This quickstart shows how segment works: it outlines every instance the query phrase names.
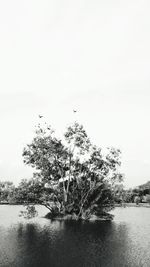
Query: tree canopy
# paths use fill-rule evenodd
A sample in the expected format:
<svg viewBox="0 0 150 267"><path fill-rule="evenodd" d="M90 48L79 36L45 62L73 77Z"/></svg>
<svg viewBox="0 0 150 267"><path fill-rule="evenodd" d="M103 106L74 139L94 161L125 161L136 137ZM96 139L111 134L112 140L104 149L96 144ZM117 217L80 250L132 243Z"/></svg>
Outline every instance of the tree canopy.
<svg viewBox="0 0 150 267"><path fill-rule="evenodd" d="M32 201L46 206L49 209L52 216L61 216L70 215L74 218L79 219L89 219L92 215L99 216L104 215L114 207L114 186L122 181L122 174L118 171L121 164L121 150L113 148L107 148L107 151L102 151L102 149L92 144L83 126L76 122L67 128L62 140L58 139L51 127L47 125L43 127L39 124L37 128L32 142L25 147L23 153L24 163L35 168L34 178L32 180L32 192L30 198L32 194Z"/></svg>

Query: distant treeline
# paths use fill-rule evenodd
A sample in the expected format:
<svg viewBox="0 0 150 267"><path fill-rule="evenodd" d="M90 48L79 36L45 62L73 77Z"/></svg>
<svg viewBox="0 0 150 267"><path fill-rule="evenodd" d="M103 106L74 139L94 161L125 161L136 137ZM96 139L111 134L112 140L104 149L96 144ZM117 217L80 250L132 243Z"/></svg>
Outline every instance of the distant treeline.
<svg viewBox="0 0 150 267"><path fill-rule="evenodd" d="M0 204L16 204L35 203L39 203L39 205L43 197L45 191L46 193L48 189L38 178L39 177L33 177L35 178L27 179L22 179L18 186L14 186L13 182L7 181L0 181ZM150 203L150 181L145 184L132 189L125 190L123 185L121 184L115 186L114 191L114 195L115 203L134 203L134 202L138 204L139 202Z"/></svg>
<svg viewBox="0 0 150 267"><path fill-rule="evenodd" d="M32 202L36 203L36 199L38 199L40 194L42 194L45 189L44 190L44 185L38 181L37 183L37 179L31 178L33 179L22 179L18 186L16 186L12 183L14 182L6 181L0 181L0 204L17 204L32 203Z"/></svg>
<svg viewBox="0 0 150 267"><path fill-rule="evenodd" d="M150 182L148 182L144 184L134 188L131 188L127 190L126 191L122 185L116 186L115 197L115 202L118 203L123 203L121 202L128 203L134 203L138 204L139 203L150 203Z"/></svg>

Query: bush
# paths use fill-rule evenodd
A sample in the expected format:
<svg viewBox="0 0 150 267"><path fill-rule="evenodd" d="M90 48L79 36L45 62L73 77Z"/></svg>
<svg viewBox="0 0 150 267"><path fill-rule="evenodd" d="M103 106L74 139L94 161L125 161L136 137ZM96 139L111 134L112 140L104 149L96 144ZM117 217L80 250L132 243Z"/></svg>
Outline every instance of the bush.
<svg viewBox="0 0 150 267"><path fill-rule="evenodd" d="M136 204L137 206L140 202L140 197L139 196L135 196L134 201Z"/></svg>

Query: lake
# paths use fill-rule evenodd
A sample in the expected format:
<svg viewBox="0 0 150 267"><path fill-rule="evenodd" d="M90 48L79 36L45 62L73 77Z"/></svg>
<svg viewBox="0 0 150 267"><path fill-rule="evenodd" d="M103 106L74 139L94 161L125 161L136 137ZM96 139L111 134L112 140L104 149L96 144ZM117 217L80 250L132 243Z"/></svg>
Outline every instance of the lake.
<svg viewBox="0 0 150 267"><path fill-rule="evenodd" d="M42 217L48 212L44 207L38 207L39 216L33 219L27 220L18 216L19 212L23 208L19 206L0 205L0 266L5 267L90 267L123 267L121 266L132 267L150 267L150 209L142 207L142 208L131 207L123 208L117 208L112 212L115 216L113 222L74 222L68 221L63 222L55 221L51 222L51 221Z"/></svg>

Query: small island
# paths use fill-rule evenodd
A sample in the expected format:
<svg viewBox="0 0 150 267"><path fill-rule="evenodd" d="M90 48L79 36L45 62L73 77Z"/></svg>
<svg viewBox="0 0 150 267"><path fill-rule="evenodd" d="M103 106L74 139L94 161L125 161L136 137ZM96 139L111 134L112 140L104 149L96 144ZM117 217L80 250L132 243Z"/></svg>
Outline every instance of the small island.
<svg viewBox="0 0 150 267"><path fill-rule="evenodd" d="M115 189L123 180L123 175L118 171L121 164L121 150L113 148L108 148L104 151L100 148L92 144L83 126L76 122L69 126L61 139L57 138L55 132L51 127L45 123L43 127L40 123L36 128L35 135L31 143L24 148L23 153L24 163L33 167L35 171L33 177L28 180L22 180L18 187L12 189L12 194L9 194L9 203L26 204L27 208L26 215L31 216L36 216L36 211L34 205L37 204L45 206L49 212L47 217L53 219L58 219L89 220L112 220L113 216L109 212L114 208L115 200Z"/></svg>
<svg viewBox="0 0 150 267"><path fill-rule="evenodd" d="M68 127L61 140L56 137L54 130L48 125L44 123L44 126L38 125L35 132L35 136L30 144L25 147L23 151L23 155L24 163L33 167L35 171L32 178L28 179L22 179L19 185L15 186L11 181L0 182L0 204L5 204L26 205L26 211L20 211L20 215L26 218L31 218L37 215L36 205L41 205L46 207L48 211L44 218L59 220L84 220L88 221L103 220L113 220L113 215L109 213L114 207L122 206L123 207L150 207L150 181L133 189L125 189L123 182L123 174L119 172L121 161L121 150L113 148L108 148L104 151L100 148L92 144L83 126L76 122Z"/></svg>

